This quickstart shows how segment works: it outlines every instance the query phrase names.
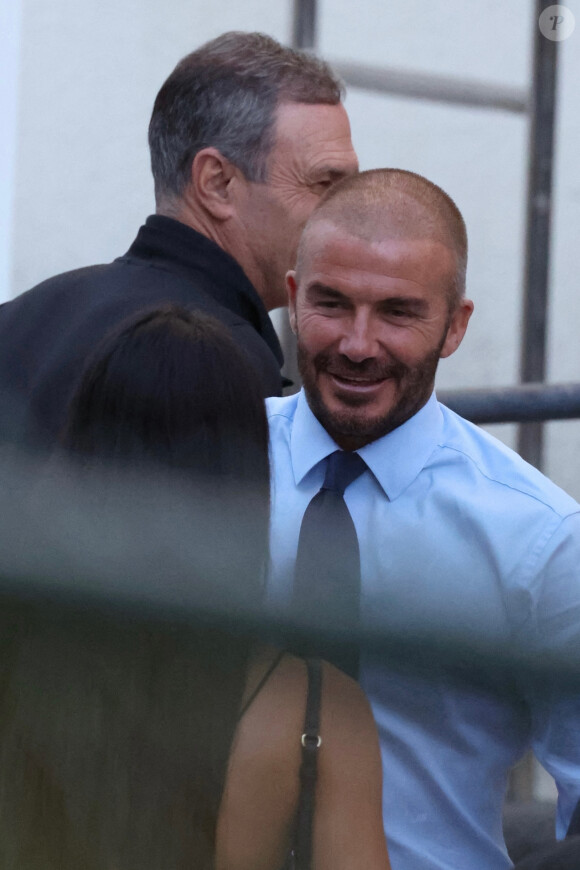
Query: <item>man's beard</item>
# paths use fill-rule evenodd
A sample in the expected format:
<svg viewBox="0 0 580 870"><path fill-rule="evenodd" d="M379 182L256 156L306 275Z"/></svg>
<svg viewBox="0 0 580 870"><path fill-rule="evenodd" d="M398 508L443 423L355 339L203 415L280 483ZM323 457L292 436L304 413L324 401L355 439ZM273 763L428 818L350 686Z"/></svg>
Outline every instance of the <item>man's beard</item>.
<svg viewBox="0 0 580 870"><path fill-rule="evenodd" d="M383 363L376 360L366 360L360 363L354 363L343 355L323 351L310 358L301 344L298 335L298 365L310 409L321 424L336 442L347 449L357 449L387 434L407 421L428 401L433 389L436 371L447 330L445 329L441 342L424 356L415 366L410 367L398 361ZM339 377L352 378L365 378L371 381L387 378L393 380L399 394L394 403L384 414L368 417L357 414L357 408L363 408L368 401L365 396L349 395L342 399L343 410L331 411L325 405L317 383L317 375L322 372L329 372Z"/></svg>

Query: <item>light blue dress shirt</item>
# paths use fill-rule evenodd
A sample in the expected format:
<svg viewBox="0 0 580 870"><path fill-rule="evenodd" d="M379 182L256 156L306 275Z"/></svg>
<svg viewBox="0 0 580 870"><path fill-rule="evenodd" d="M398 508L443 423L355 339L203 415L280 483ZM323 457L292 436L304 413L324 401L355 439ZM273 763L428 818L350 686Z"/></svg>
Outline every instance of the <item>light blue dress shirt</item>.
<svg viewBox="0 0 580 870"><path fill-rule="evenodd" d="M495 643L526 641L537 651L563 651L577 643L580 633L580 505L509 449L438 403L434 395L414 417L388 435L358 450L370 468L347 489L345 498L357 530L361 554L361 610L365 624L387 630L435 628L443 633ZM362 663L361 682L371 701L380 735L384 775L384 819L393 870L504 870L511 866L503 843L501 818L508 771L530 745L559 786L558 832L561 837L580 791L580 700L551 697L549 687L520 686L526 703L517 703L512 696L452 682L442 666L424 678L391 673L384 664L367 656ZM268 400L272 464L272 520L269 600L275 608L289 604L300 525L305 509L324 481L323 459L338 447L310 411L303 393Z"/></svg>

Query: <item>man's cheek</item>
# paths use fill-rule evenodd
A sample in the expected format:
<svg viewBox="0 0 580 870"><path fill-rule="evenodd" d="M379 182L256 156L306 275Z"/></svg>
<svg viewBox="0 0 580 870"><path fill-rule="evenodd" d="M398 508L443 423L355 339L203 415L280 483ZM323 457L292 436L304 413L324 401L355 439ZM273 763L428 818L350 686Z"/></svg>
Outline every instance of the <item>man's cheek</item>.
<svg viewBox="0 0 580 870"><path fill-rule="evenodd" d="M300 337L304 345L316 352L332 346L337 339L337 330L336 325L332 318L322 316L315 314L311 314L305 316L300 323L299 329Z"/></svg>

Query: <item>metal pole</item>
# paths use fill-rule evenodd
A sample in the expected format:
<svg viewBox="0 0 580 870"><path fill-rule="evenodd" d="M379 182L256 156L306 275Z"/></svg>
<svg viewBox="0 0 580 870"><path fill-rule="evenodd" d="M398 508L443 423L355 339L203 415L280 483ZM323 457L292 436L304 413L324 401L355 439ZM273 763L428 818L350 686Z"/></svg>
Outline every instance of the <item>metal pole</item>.
<svg viewBox="0 0 580 870"><path fill-rule="evenodd" d="M520 423L550 420L580 419L580 384L529 384L504 388L437 391L438 400L467 419L477 424L498 423Z"/></svg>
<svg viewBox="0 0 580 870"><path fill-rule="evenodd" d="M528 176L527 217L524 277L524 295L520 377L521 382L543 382L545 377L549 258L552 197L552 174L557 71L557 42L543 37L537 22L542 11L550 4L549 0L536 0L535 8L533 70L530 134L530 154ZM518 452L536 467L542 467L543 449L543 423L531 423L520 427L518 435Z"/></svg>
<svg viewBox="0 0 580 870"><path fill-rule="evenodd" d="M530 110L530 136L529 155L522 336L520 363L520 378L522 382L543 382L545 378L549 260L552 198L552 175L557 69L557 42L545 38L538 27L538 18L552 0L535 0L533 76ZM532 464L541 469L543 460L543 442L544 428L541 422L527 423L519 427L517 447L519 453ZM529 752L511 772L509 796L521 800L531 800L534 789L534 761Z"/></svg>
<svg viewBox="0 0 580 870"><path fill-rule="evenodd" d="M296 48L305 49L314 49L316 42L316 0L294 0L293 32L292 37L292 46Z"/></svg>

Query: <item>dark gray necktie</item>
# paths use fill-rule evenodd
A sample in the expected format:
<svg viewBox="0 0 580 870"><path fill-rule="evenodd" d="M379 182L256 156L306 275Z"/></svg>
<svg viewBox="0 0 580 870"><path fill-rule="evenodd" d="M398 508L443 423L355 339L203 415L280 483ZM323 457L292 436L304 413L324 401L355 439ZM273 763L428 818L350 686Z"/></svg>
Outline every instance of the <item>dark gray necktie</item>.
<svg viewBox="0 0 580 870"><path fill-rule="evenodd" d="M295 571L293 605L299 615L324 614L325 620L342 634L358 631L360 619L360 557L358 541L354 524L344 499L344 491L367 467L364 461L356 452L336 451L328 457L325 478L321 489L311 500L305 512L301 525ZM358 677L359 645L354 641L346 646L333 643L310 647L308 652L328 659L351 676Z"/></svg>

